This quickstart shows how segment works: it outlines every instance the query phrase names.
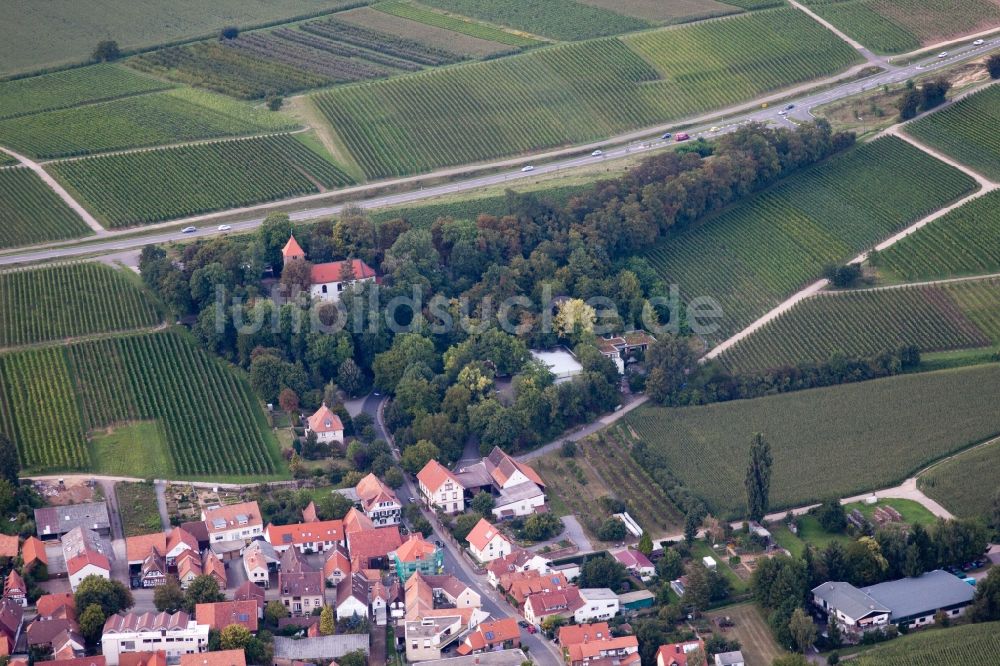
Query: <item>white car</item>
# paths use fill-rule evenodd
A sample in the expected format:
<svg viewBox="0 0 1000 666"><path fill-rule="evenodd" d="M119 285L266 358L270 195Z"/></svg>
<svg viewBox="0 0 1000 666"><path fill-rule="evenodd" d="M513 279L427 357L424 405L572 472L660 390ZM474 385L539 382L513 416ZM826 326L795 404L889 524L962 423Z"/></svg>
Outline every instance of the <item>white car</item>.
<svg viewBox="0 0 1000 666"><path fill-rule="evenodd" d="M528 166L524 166L521 170L521 172L528 172L533 171L535 167L531 165L526 165Z"/></svg>
<svg viewBox="0 0 1000 666"><path fill-rule="evenodd" d="M229 225L225 224L218 226L217 230L221 232L229 231L233 228Z"/></svg>
<svg viewBox="0 0 1000 666"><path fill-rule="evenodd" d="M948 52L946 51L944 52L939 53L937 57L940 59L944 58L948 56Z"/></svg>
<svg viewBox="0 0 1000 666"><path fill-rule="evenodd" d="M603 155L603 151L599 149L598 150L594 150L591 154L591 156L599 156Z"/></svg>
<svg viewBox="0 0 1000 666"><path fill-rule="evenodd" d="M984 44L985 43L983 39L978 39L973 42L974 47L975 46L979 46Z"/></svg>
<svg viewBox="0 0 1000 666"><path fill-rule="evenodd" d="M193 226L189 226L182 229L182 233L187 234L193 233L197 231L197 228Z"/></svg>
<svg viewBox="0 0 1000 666"><path fill-rule="evenodd" d="M788 111L784 109L778 111L778 115L780 116L784 116L788 114Z"/></svg>
<svg viewBox="0 0 1000 666"><path fill-rule="evenodd" d="M711 127L709 131L712 132L717 132L719 131L719 127L714 126L712 127Z"/></svg>

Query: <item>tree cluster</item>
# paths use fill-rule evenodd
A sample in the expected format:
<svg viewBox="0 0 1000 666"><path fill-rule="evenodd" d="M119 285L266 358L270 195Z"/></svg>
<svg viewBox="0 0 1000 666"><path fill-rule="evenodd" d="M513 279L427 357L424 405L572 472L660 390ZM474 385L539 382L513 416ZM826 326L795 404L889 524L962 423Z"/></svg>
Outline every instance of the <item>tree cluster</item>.
<svg viewBox="0 0 1000 666"><path fill-rule="evenodd" d="M951 87L950 81L942 77L936 79L925 81L919 89L914 86L912 82L908 82L907 88L903 96L897 103L899 111L899 119L903 121L912 119L920 112L929 110L945 102L947 92Z"/></svg>

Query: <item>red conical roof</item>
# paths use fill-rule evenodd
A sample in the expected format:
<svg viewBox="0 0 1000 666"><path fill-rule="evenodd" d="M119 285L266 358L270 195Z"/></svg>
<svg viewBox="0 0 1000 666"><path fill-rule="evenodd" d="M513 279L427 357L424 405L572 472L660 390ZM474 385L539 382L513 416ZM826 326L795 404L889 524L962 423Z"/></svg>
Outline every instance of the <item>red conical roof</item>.
<svg viewBox="0 0 1000 666"><path fill-rule="evenodd" d="M305 258L305 253L301 247L292 234L282 251L283 259L296 258Z"/></svg>

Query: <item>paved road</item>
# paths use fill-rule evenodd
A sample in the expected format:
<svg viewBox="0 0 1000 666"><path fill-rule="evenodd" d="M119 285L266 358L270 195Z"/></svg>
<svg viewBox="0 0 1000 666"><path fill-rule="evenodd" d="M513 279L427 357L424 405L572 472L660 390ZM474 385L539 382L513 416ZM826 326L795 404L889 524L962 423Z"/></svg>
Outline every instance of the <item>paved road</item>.
<svg viewBox="0 0 1000 666"><path fill-rule="evenodd" d="M506 159L485 164L447 169L428 174L341 190L341 194L363 196L367 192L391 185L417 186L424 179L467 174L479 170L512 169L435 186L363 200L352 204L367 208L380 208L407 204L443 195L514 183L546 174L590 164L603 160L614 160L665 146L668 142L652 138L683 124L676 122L626 133L600 142ZM965 45L954 48L947 58L939 59L933 56L902 66L884 65L888 70L876 75L839 84L835 82L860 71L866 64L826 80L810 82L742 104L683 121L694 126L686 130L691 136L712 137L731 131L747 121L781 122L783 117L778 115L779 106L761 109L761 104L770 104L798 96L788 117L806 120L811 118L811 109L834 100L887 84L900 82L959 60L979 55L995 47L1000 40L993 38L980 46ZM211 223L186 236L172 230L136 236L134 232L106 232L107 239L89 243L73 242L52 245L41 248L16 250L0 254L0 266L76 257L93 254L115 254L153 244L188 238L203 238L221 234ZM180 224L203 224L237 212L260 211L262 216L231 224L232 232L253 230L262 223L267 211L278 206L321 200L329 195L324 193L242 209L203 215L165 224L174 227ZM291 218L296 221L336 216L347 204L323 204L292 213ZM522 172L519 167L533 160L555 160L538 166L529 172ZM578 155L599 148L604 150L602 156ZM816 91L817 86L832 85L829 89ZM732 116L724 122L719 119L728 115ZM571 154L575 157L558 158Z"/></svg>

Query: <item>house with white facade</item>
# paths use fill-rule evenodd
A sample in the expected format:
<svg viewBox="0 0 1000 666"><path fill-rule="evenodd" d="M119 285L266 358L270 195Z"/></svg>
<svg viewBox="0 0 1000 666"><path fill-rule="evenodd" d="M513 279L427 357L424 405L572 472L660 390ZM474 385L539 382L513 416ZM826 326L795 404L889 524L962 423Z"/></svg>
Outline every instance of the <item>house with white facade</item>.
<svg viewBox="0 0 1000 666"><path fill-rule="evenodd" d="M513 549L508 555L495 559L487 564L487 572L490 584L495 587L499 585L502 576L529 571L534 571L542 575L552 572L551 561L538 553L518 547ZM567 575L567 579L571 577Z"/></svg>
<svg viewBox="0 0 1000 666"><path fill-rule="evenodd" d="M466 539L469 544L468 550L479 562L484 563L505 557L512 552L512 544L499 530L483 517L469 533Z"/></svg>
<svg viewBox="0 0 1000 666"><path fill-rule="evenodd" d="M277 553L282 553L290 548L294 548L303 554L327 552L337 545L345 545L343 520L330 520L277 526L272 524L268 525L265 532L265 537Z"/></svg>
<svg viewBox="0 0 1000 666"><path fill-rule="evenodd" d="M578 624L596 621L609 620L619 612L620 602L618 597L610 588L580 588L579 593L582 604L573 610L573 617Z"/></svg>
<svg viewBox="0 0 1000 666"><path fill-rule="evenodd" d="M93 530L77 527L62 535L61 545L71 588L74 593L81 581L88 576L94 575L107 579L111 578L111 561L113 557L113 552L110 542Z"/></svg>
<svg viewBox="0 0 1000 666"><path fill-rule="evenodd" d="M344 439L344 427L342 421L339 416L332 412L324 402L318 410L307 419L307 426L305 431L307 435L311 432L315 433L318 442L329 444L334 442L339 443L343 443Z"/></svg>
<svg viewBox="0 0 1000 666"><path fill-rule="evenodd" d="M416 474L421 495L427 505L432 508L439 509L446 513L458 513L464 511L465 505L465 489L453 473L437 461L432 459Z"/></svg>
<svg viewBox="0 0 1000 666"><path fill-rule="evenodd" d="M160 650L165 651L168 662L176 663L182 655L204 652L208 646L209 624L199 624L186 613L180 611L173 614L165 613L128 613L112 615L105 622L101 643L101 651L105 658L108 666L118 666L122 654L136 652L154 652Z"/></svg>
<svg viewBox="0 0 1000 666"><path fill-rule="evenodd" d="M545 484L536 471L529 466L516 460L496 446L490 454L479 462L462 468L456 471L455 476L468 495L473 496L480 492L487 492L494 497L493 517L498 520L521 516L526 516L545 509Z"/></svg>
<svg viewBox="0 0 1000 666"><path fill-rule="evenodd" d="M255 537L263 534L263 524L260 510L256 501L212 507L202 511L201 517L205 524L212 543L241 541L248 542Z"/></svg>
<svg viewBox="0 0 1000 666"><path fill-rule="evenodd" d="M367 516L371 519L373 525L379 526L400 524L402 505L393 490L390 488L373 473L369 473L356 485L355 490L358 502Z"/></svg>

